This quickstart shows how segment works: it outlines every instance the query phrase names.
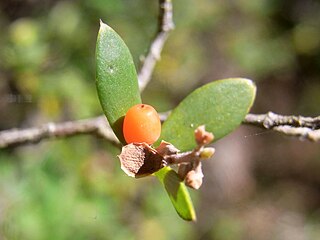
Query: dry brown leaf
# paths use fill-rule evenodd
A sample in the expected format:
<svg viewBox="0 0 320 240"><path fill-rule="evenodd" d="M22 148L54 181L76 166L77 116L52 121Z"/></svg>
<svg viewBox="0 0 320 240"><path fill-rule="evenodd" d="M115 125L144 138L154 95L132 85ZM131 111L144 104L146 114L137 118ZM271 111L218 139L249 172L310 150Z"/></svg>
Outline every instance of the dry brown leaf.
<svg viewBox="0 0 320 240"><path fill-rule="evenodd" d="M144 143L132 143L123 147L120 155L118 156L120 160L121 164L121 169L129 176L138 178L149 175L159 170L166 165L163 158L155 149L151 148L148 144Z"/></svg>

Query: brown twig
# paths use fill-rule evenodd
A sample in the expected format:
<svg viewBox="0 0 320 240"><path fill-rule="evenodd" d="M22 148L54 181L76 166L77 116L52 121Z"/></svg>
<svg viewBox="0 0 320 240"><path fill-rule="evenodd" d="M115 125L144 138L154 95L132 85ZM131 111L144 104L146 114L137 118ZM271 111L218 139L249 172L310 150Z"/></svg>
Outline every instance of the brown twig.
<svg viewBox="0 0 320 240"><path fill-rule="evenodd" d="M273 113L274 112L269 112L266 114L248 114L243 122L244 124L253 125L261 128L268 129L282 133L289 136L293 136L312 141L320 141L320 116L312 118L313 117L293 116L285 116Z"/></svg>
<svg viewBox="0 0 320 240"><path fill-rule="evenodd" d="M95 134L109 141L118 142L104 116L101 116L84 120L71 121L62 123L49 123L42 126L24 129L13 129L0 132L0 148L4 148L24 144L36 143L44 139L60 138L83 134ZM320 141L320 117L310 118L312 117L292 116L283 116L270 112L266 114L248 114L243 122L244 124L249 125L256 126L261 128L279 132L285 135L297 137L315 142ZM168 113L160 114L163 121L167 118Z"/></svg>
<svg viewBox="0 0 320 240"><path fill-rule="evenodd" d="M0 132L0 148L7 148L7 147L40 142L42 139L47 139L67 137L82 134L95 134L109 141L118 142L104 116L101 116L84 120L72 121L61 123L49 123L39 127L35 127L24 129L11 129ZM268 129L279 132L289 136L293 136L314 141L320 141L320 116L315 118L298 116L283 116L270 112L266 114L248 114L243 122L244 124L257 126L261 128ZM155 38L151 44L149 49L138 75L139 77L139 86L141 91L145 88L149 81L153 72L156 63L159 59L162 50L169 33L174 27L172 16L172 5L171 0L159 0L159 14L158 31ZM167 118L170 112L160 114L162 122Z"/></svg>
<svg viewBox="0 0 320 240"><path fill-rule="evenodd" d="M320 116L314 118L310 117L296 116L285 116L277 114L272 112L268 112L267 114L247 114L246 119L245 117L244 123L252 124L258 126L262 126L267 129L270 129L275 127L280 126L288 125L292 127L303 127L313 129L319 129L320 127Z"/></svg>
<svg viewBox="0 0 320 240"><path fill-rule="evenodd" d="M72 136L80 134L95 134L113 142L118 142L118 141L107 122L104 116L102 116L84 120L66 122L64 123L48 123L42 126L25 129L13 129L2 131L0 133L0 148L4 148L23 144L36 143L44 139L59 138ZM166 41L169 33L174 27L173 19L172 4L171 0L159 0L159 11L158 30L156 36L152 42L138 74L140 92L144 89L150 80L152 74L156 63L160 58L161 52Z"/></svg>
<svg viewBox="0 0 320 240"><path fill-rule="evenodd" d="M48 123L42 126L25 129L14 129L2 131L0 133L0 148L5 148L24 144L37 143L44 139L63 138L81 134L94 134L110 141L117 143L118 141L113 132L109 126L104 116L98 117L84 120L72 121L60 123Z"/></svg>
<svg viewBox="0 0 320 240"><path fill-rule="evenodd" d="M171 0L159 0L159 11L158 30L156 35L154 39L151 44L147 54L143 59L143 63L138 74L140 92L144 90L150 80L155 67L156 63L160 58L163 47L168 37L170 31L174 29L173 16L172 8L172 4Z"/></svg>

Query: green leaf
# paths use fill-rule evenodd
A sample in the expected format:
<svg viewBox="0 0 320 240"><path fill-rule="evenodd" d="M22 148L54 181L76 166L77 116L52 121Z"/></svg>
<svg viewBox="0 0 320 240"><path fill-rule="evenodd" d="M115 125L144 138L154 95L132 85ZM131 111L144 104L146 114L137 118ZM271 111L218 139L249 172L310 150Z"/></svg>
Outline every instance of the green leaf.
<svg viewBox="0 0 320 240"><path fill-rule="evenodd" d="M192 201L188 191L183 181L182 182L177 173L169 167L165 167L155 173L155 174L166 190L172 203L180 217L188 221L196 221L196 216Z"/></svg>
<svg viewBox="0 0 320 240"><path fill-rule="evenodd" d="M139 91L137 75L132 57L128 48L119 35L111 28L102 22L100 22L100 29L98 35L96 46L96 85L101 105L111 127L118 138L123 144L126 144L123 136L122 129L123 120L126 113L131 106L141 103L141 100Z"/></svg>
<svg viewBox="0 0 320 240"><path fill-rule="evenodd" d="M197 89L185 98L172 112L168 118L164 123L162 129L162 133L160 139L170 142L182 151L192 150L196 145L194 138L194 130L200 125L205 125L207 131L212 132L217 140L231 132L238 126L239 126L251 107L255 98L256 87L251 80L240 78L232 78L212 82Z"/></svg>
<svg viewBox="0 0 320 240"><path fill-rule="evenodd" d="M122 144L126 144L123 136L122 129L123 119L128 109L134 105L141 103L140 93L139 92L137 75L131 55L126 45L118 34L112 28L101 22L96 47L96 85L101 105L110 125ZM190 220L195 220L195 213L190 196L186 187L175 172L169 168L165 168L156 173L156 175L166 190L177 212L183 219Z"/></svg>

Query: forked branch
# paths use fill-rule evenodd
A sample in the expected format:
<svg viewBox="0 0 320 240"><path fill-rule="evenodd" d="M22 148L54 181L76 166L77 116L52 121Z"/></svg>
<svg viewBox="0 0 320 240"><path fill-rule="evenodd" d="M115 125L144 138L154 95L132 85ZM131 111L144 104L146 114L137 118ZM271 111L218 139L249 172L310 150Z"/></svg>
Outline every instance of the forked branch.
<svg viewBox="0 0 320 240"><path fill-rule="evenodd" d="M39 142L44 139L64 138L81 134L93 134L101 137L109 141L118 142L104 116L101 116L84 120L71 121L62 123L48 123L42 126L23 129L13 129L2 131L0 133L0 148L4 148L14 146ZM244 124L258 127L269 130L276 131L288 136L292 136L317 142L320 141L320 117L310 118L312 117L292 116L284 116L270 112L266 114L248 114L243 122ZM161 114L161 119L165 120L169 114Z"/></svg>
<svg viewBox="0 0 320 240"><path fill-rule="evenodd" d="M146 55L143 60L143 63L140 70L138 74L140 92L141 90L142 92L149 82L151 78L155 66L157 62L160 58L163 47L168 37L170 31L174 29L173 16L172 8L173 9L171 0L159 0L159 8L158 29L157 33L151 44L147 54Z"/></svg>
<svg viewBox="0 0 320 240"><path fill-rule="evenodd" d="M25 144L36 143L46 139L64 138L81 134L92 134L100 136L109 141L118 142L104 116L100 116L91 119L71 121L62 123L48 123L42 126L23 129L11 129L0 132L0 148L5 148ZM270 112L266 114L248 114L243 122L244 124L256 126L261 128L279 132L288 136L293 136L312 141L320 141L320 116L314 118L298 116L284 116ZM175 27L172 18L173 13L171 0L159 0L159 11L158 30L156 35L151 44L138 74L140 91L144 89L150 80L156 63L159 59L164 45L168 37L169 32ZM160 115L163 122L166 119L169 112Z"/></svg>

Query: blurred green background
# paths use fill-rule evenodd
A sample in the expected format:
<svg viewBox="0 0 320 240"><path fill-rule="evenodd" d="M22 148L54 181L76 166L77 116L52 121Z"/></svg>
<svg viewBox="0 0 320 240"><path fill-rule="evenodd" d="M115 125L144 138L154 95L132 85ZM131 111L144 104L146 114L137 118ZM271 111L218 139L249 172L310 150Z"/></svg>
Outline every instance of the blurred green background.
<svg viewBox="0 0 320 240"><path fill-rule="evenodd" d="M203 164L205 176L203 187L197 192L192 191L198 215L198 221L194 223L185 222L178 217L160 184L152 177L137 180L127 177L121 170L116 156L120 151L110 143L92 136L81 136L65 139L44 141L39 144L0 150L0 239L9 239L202 239L225 240L252 239L286 239L291 240L320 239L320 149L318 144L287 137L267 131L243 126L234 133L214 144L217 151L215 158ZM144 102L154 105L159 112L171 109L185 96L195 88L213 80L229 77L245 77L253 79L258 87L257 98L252 112L264 113L270 110L283 114L319 115L320 97L320 2L312 0L259 0L255 1L245 0L228 1L218 0L173 0L176 29L171 34L151 82L143 94ZM156 30L157 22L158 2L147 0L80 0L68 1L46 0L0 0L0 130L35 126L52 121L56 122L93 117L102 114L96 94L94 57L95 43L100 18L117 30L127 43L133 55L137 68Z"/></svg>

